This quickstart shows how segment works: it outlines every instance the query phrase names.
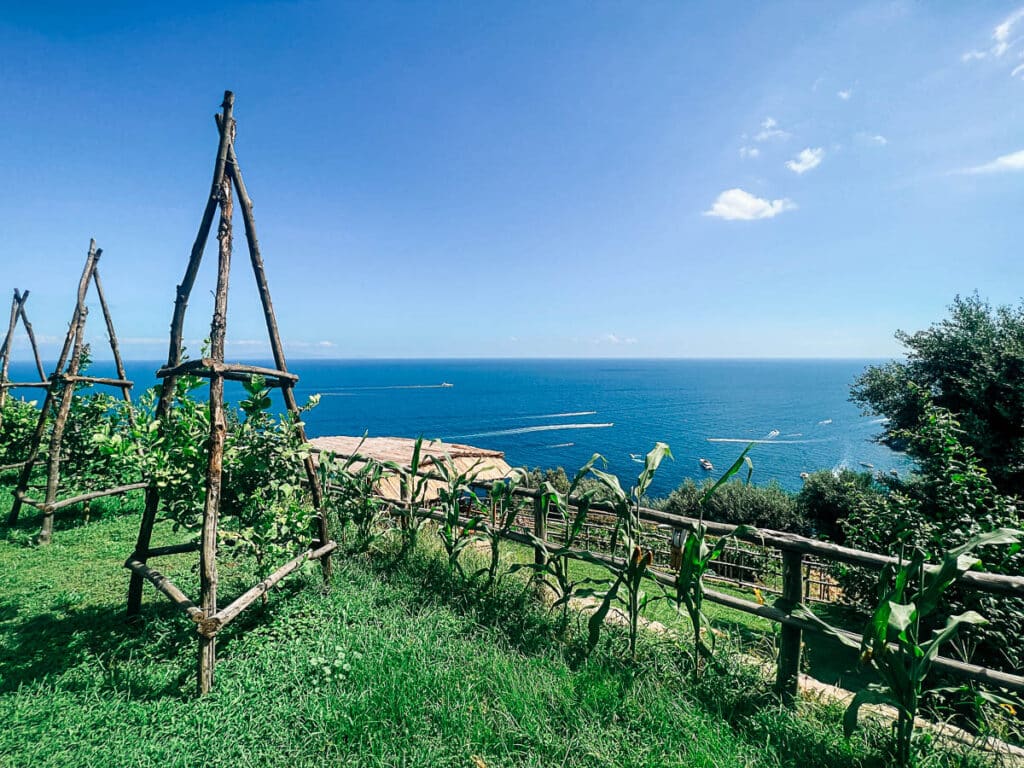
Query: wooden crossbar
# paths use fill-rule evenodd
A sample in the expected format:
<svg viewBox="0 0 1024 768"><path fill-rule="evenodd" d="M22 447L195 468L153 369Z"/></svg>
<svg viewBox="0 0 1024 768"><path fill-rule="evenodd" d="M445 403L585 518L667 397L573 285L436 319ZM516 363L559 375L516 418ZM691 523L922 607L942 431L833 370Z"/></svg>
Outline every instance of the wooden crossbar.
<svg viewBox="0 0 1024 768"><path fill-rule="evenodd" d="M331 541L325 545L318 548L309 550L296 557L275 571L268 577L251 588L215 614L202 622L199 628L200 634L212 637L260 597L265 594L284 578L308 561L317 560L337 549L337 542Z"/></svg>
<svg viewBox="0 0 1024 768"><path fill-rule="evenodd" d="M144 489L148 487L149 482L138 482L115 487L91 492L67 498L57 501L50 505L51 510L56 511L66 507L100 498L123 494L131 491Z"/></svg>
<svg viewBox="0 0 1024 768"><path fill-rule="evenodd" d="M255 375L263 376L269 379L275 379L292 384L298 381L299 377L295 374L282 370L242 364L222 363L209 358L205 358L186 362L178 365L164 367L157 371L157 378L175 377L183 375L191 375L209 377L216 375L226 379L248 381Z"/></svg>
<svg viewBox="0 0 1024 768"><path fill-rule="evenodd" d="M56 380L74 383L91 383L112 386L121 388L134 386L134 382L130 380L91 376L58 374L53 377Z"/></svg>
<svg viewBox="0 0 1024 768"><path fill-rule="evenodd" d="M194 541L181 544L171 545L153 548L149 549L146 554L146 558L164 556L194 552L199 550L200 546L198 542Z"/></svg>
<svg viewBox="0 0 1024 768"><path fill-rule="evenodd" d="M205 617L199 607L165 576L145 563L133 557L125 561L125 567L152 583L156 589L167 597L196 622Z"/></svg>

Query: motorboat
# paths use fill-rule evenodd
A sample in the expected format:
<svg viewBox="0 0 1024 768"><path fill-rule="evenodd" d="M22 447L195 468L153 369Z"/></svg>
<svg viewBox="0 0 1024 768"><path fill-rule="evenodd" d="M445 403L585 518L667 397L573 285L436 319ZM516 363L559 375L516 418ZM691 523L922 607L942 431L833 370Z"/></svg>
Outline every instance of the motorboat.
<svg viewBox="0 0 1024 768"><path fill-rule="evenodd" d="M702 468L707 471L712 471L714 468L713 464L708 459L701 457L699 459L699 463Z"/></svg>

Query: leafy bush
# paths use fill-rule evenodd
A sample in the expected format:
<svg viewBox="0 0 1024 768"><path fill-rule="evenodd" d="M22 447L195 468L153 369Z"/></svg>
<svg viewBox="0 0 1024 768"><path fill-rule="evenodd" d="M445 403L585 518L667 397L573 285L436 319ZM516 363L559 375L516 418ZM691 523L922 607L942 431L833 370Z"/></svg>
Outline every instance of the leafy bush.
<svg viewBox="0 0 1024 768"><path fill-rule="evenodd" d="M13 464L24 460L28 452L32 435L37 425L39 414L37 401L29 401L19 398L7 397L0 418L0 465Z"/></svg>
<svg viewBox="0 0 1024 768"><path fill-rule="evenodd" d="M796 496L796 506L799 516L804 520L812 535L823 537L839 544L844 544L846 540L846 526L850 518L855 516L864 505L872 503L884 490L870 473L858 472L848 469L843 469L838 472L824 470L812 473L805 479L802 489Z"/></svg>
<svg viewBox="0 0 1024 768"><path fill-rule="evenodd" d="M808 529L808 523L801 514L794 497L775 482L762 486L751 485L736 479L718 486L715 493L702 502L708 490L716 484L708 478L699 485L687 478L668 498L663 509L669 513L698 518L703 511L703 519L738 525L745 524L765 528L802 533Z"/></svg>
<svg viewBox="0 0 1024 768"><path fill-rule="evenodd" d="M131 407L122 400L104 392L85 393L80 391L73 397L61 444L61 487L82 491L111 487L135 481L140 478L137 457L131 450L111 455L105 454L96 436L111 430L124 433L129 427Z"/></svg>
<svg viewBox="0 0 1024 768"><path fill-rule="evenodd" d="M272 566L309 548L314 538L314 514L304 472L303 460L309 455L309 447L301 438L301 422L291 415L271 416L269 391L262 377L255 376L243 385L249 397L240 403L241 420L236 412L226 409L230 416L224 450L221 521L218 531L221 541L236 550L248 551L254 556L260 573L267 576ZM317 405L315 397L299 410L303 412Z"/></svg>
<svg viewBox="0 0 1024 768"><path fill-rule="evenodd" d="M1016 500L999 494L971 447L963 444L959 423L947 410L927 402L924 415L914 431L901 433L918 454L920 467L909 479L895 484L892 492L867 499L850 517L847 526L847 544L857 548L893 555L914 549L938 553L963 544L983 534L1002 528L1021 528L1021 519ZM991 620L985 627L969 627L963 634L963 653L976 663L999 668L1020 669L1024 662L1024 646L1018 640L1024 633L1024 600L990 596L955 586L945 595L937 613L937 621L943 622L950 616L974 609ZM989 552L984 547L977 552L992 572L1021 575L1024 571L1024 553ZM873 604L873 584L858 571L850 570L840 579L846 595L866 605Z"/></svg>

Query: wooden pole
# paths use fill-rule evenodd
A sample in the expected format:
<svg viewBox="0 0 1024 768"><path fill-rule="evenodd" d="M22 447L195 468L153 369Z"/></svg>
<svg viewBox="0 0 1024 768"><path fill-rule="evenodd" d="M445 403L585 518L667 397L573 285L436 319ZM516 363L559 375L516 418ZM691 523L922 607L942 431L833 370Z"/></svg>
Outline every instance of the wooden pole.
<svg viewBox="0 0 1024 768"><path fill-rule="evenodd" d="M123 382L127 381L126 371L120 353L118 340L103 289L98 268L95 268L92 276L105 322L110 346L117 370L117 378ZM127 384L122 384L121 388L124 401L131 403L131 386Z"/></svg>
<svg viewBox="0 0 1024 768"><path fill-rule="evenodd" d="M546 541L547 515L547 498L543 495L539 495L534 498L534 536L539 540ZM535 564L542 565L545 563L545 552L543 547L536 545L534 547L534 556Z"/></svg>
<svg viewBox="0 0 1024 768"><path fill-rule="evenodd" d="M234 182L242 215L250 260L259 293L276 369L288 371L256 232L252 201L248 194L234 148L234 127L233 122L226 131L227 119L218 116L217 124L222 136L228 134L227 172ZM311 455L303 459L314 507L317 512L320 541L324 543L330 540L326 513L322 512L323 500L316 472L316 465ZM291 384L282 383L282 395L288 410L299 420L299 411ZM325 583L330 581L332 566L330 552L320 560ZM300 421L298 428L300 439L306 441L305 431Z"/></svg>
<svg viewBox="0 0 1024 768"><path fill-rule="evenodd" d="M210 431L203 524L201 537L200 566L201 609L207 618L217 614L217 531L222 479L222 465L226 428L223 399L224 379L215 373L210 380ZM218 231L219 249L218 272L210 340L211 357L218 362L224 361L228 293L232 240L232 205L230 180L224 179L221 190L221 213ZM216 658L216 637L200 634L199 642L198 694L203 695L212 688Z"/></svg>
<svg viewBox="0 0 1024 768"><path fill-rule="evenodd" d="M14 289L8 330L3 343L2 349L0 349L0 382L7 382L8 378L10 350L12 342L19 309L22 302L18 289ZM2 424L2 411L6 401L7 393L7 387L0 388L0 424Z"/></svg>
<svg viewBox="0 0 1024 768"><path fill-rule="evenodd" d="M229 142L227 132L221 133L210 192L197 235L193 244L188 265L182 281L177 287L175 304L171 324L167 367L172 368L181 364L184 315L192 291L221 194L225 172L225 167ZM145 564L160 501L159 491L154 484L147 490L145 506L135 549L134 558ZM133 572L130 581L127 605L127 617L132 619L140 614L144 579L137 572ZM170 376L163 381L155 416L162 424L170 411L176 386L176 376ZM222 108L224 121L230 121L233 109L234 95L226 90Z"/></svg>
<svg viewBox="0 0 1024 768"><path fill-rule="evenodd" d="M30 342L40 379L40 381L45 381L46 377L32 325L27 317L25 306L29 291L27 290L22 293L22 300L19 309L19 313L24 327Z"/></svg>
<svg viewBox="0 0 1024 768"><path fill-rule="evenodd" d="M797 697L802 639L802 630L797 626L783 624L780 630L780 643L777 674L776 689L785 705L792 706ZM785 550L782 554L783 559L782 580L782 597L791 608L801 602L803 593L802 584L802 553Z"/></svg>

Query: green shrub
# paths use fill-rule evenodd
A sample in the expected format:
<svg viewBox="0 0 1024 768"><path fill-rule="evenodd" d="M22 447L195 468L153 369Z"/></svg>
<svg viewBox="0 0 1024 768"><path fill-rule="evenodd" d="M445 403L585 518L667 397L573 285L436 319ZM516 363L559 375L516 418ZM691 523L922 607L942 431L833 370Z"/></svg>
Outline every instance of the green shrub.
<svg viewBox="0 0 1024 768"><path fill-rule="evenodd" d="M663 508L669 513L698 518L703 507L703 519L738 525L744 524L764 528L802 533L808 529L808 523L801 515L794 497L773 481L763 486L749 485L739 480L733 480L722 485L702 504L702 500L714 483L707 479L699 485L687 478L667 499Z"/></svg>
<svg viewBox="0 0 1024 768"><path fill-rule="evenodd" d="M846 524L866 504L872 503L884 491L871 474L842 468L839 472L824 470L812 473L805 479L802 489L796 496L797 512L806 523L811 534L842 544L846 541Z"/></svg>
<svg viewBox="0 0 1024 768"><path fill-rule="evenodd" d="M846 525L848 546L893 555L913 549L939 553L964 544L982 534L1002 528L1021 528L1021 519L1016 500L999 494L971 447L962 444L959 422L946 410L926 402L925 413L915 431L903 433L920 457L918 470L908 480L898 482L890 493L870 498L852 513ZM934 619L942 625L950 616L974 609L991 621L984 627L967 627L963 633L962 652L975 663L1006 669L1020 669L1024 662L1024 645L1019 641L1024 632L1024 600L991 596L955 585L945 594ZM984 547L977 551L989 571L1019 575L1024 573L1024 552L993 551ZM847 596L870 608L876 595L873 582L853 568L839 578Z"/></svg>
<svg viewBox="0 0 1024 768"><path fill-rule="evenodd" d="M39 414L37 401L27 401L20 398L8 397L4 403L0 425L0 465L12 464L25 460L28 451L32 435L37 425Z"/></svg>

